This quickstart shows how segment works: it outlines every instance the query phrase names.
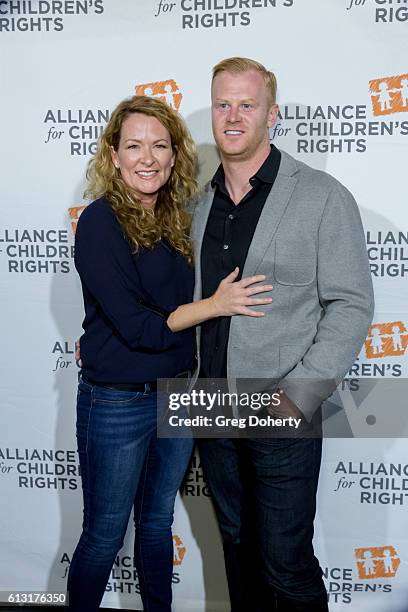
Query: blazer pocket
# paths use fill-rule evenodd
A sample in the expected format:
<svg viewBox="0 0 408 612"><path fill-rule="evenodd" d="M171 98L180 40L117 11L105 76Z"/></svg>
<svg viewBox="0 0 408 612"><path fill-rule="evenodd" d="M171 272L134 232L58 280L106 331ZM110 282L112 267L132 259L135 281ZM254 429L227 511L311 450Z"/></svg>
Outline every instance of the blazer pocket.
<svg viewBox="0 0 408 612"><path fill-rule="evenodd" d="M305 286L311 284L314 280L316 276L317 257L316 244L312 241L308 241L300 238L296 241L277 237L275 245L275 256L274 275L277 282L282 285L299 286Z"/></svg>

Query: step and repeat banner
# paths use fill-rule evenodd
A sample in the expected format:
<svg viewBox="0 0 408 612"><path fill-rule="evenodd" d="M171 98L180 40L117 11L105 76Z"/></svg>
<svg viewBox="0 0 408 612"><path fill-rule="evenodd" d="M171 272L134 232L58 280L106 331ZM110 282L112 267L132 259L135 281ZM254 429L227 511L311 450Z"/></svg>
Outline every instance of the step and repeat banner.
<svg viewBox="0 0 408 612"><path fill-rule="evenodd" d="M376 313L361 353L349 373L349 379L404 379L408 373L408 200L407 165L408 139L408 2L397 0L0 0L2 159L0 246L1 326L0 527L0 590L65 590L67 571L81 529L82 501L74 430L77 369L74 357L74 341L81 335L82 296L73 263L75 226L86 202L83 198L86 165L112 109L122 99L138 92L163 98L183 115L198 145L201 184L210 178L219 163L210 128L210 68L222 58L237 55L258 59L278 75L280 114L270 138L281 148L314 167L332 173L352 191L361 209L376 297ZM325 440L314 545L324 570L331 612L402 612L408 608L408 459L406 439L375 437L376 424L385 422L393 401L392 392L379 408L354 406L348 434L353 435L353 418L372 426L371 436ZM174 610L209 612L229 610L220 539L199 461L195 456L176 506L174 529ZM107 607L141 609L132 554L132 525L112 570L103 604Z"/></svg>

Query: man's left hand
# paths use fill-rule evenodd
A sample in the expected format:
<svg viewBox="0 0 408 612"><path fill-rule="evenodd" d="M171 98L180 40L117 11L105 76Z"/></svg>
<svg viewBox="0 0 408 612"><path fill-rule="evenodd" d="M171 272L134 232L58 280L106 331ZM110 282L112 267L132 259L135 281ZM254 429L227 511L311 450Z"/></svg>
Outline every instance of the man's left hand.
<svg viewBox="0 0 408 612"><path fill-rule="evenodd" d="M290 400L283 390L279 389L278 391L280 399L280 403L276 405L272 405L268 406L267 410L270 415L276 418L283 418L287 417L298 418L304 419L304 416L295 403Z"/></svg>

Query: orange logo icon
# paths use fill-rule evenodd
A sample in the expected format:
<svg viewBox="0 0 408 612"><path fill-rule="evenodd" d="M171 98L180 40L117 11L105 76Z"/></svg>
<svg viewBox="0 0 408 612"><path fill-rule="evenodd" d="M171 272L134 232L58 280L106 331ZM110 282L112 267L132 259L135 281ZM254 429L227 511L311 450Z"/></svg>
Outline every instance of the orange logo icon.
<svg viewBox="0 0 408 612"><path fill-rule="evenodd" d="M135 86L135 91L136 95L143 95L156 97L164 101L175 110L179 110L180 105L183 97L176 82L172 79L163 81L140 84Z"/></svg>
<svg viewBox="0 0 408 612"><path fill-rule="evenodd" d="M182 564L184 557L186 553L186 549L179 535L173 535L173 547L174 551L173 560L173 566L178 566Z"/></svg>
<svg viewBox="0 0 408 612"><path fill-rule="evenodd" d="M371 96L373 113L375 116L392 114L402 112L408 112L408 74L391 77L386 77L369 81L370 91Z"/></svg>
<svg viewBox="0 0 408 612"><path fill-rule="evenodd" d="M77 224L79 218L81 214L86 207L86 205L79 205L81 206L73 207L69 208L69 215L72 231L74 235L75 236Z"/></svg>
<svg viewBox="0 0 408 612"><path fill-rule="evenodd" d="M408 344L408 335L406 327L402 321L396 321L392 322L374 324L370 326L367 338L364 344L365 348L366 356L369 359L382 358L388 356L400 356L404 355Z"/></svg>
<svg viewBox="0 0 408 612"><path fill-rule="evenodd" d="M396 549L392 546L384 546L382 547L377 547L361 548L355 549L355 553L359 579L394 578L398 569L400 562Z"/></svg>

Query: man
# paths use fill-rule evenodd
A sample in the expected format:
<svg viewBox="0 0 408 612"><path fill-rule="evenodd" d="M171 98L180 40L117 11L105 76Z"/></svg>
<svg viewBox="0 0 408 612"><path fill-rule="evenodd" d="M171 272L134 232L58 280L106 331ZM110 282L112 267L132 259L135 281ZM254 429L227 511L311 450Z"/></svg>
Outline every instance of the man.
<svg viewBox="0 0 408 612"><path fill-rule="evenodd" d="M256 61L243 58L231 58L218 63L213 70L212 93L212 126L222 163L195 209L192 232L195 245L196 277L195 299L211 296L221 279L238 266L242 275L265 274L273 286L273 303L262 308L265 317L254 319L241 316L211 320L203 325L197 336L202 378L271 378L279 380L281 404L269 412L274 415L301 417L305 425L318 418L320 405L330 394L352 364L364 341L373 313L372 287L361 220L353 196L330 175L311 168L270 144L269 131L278 116L275 76ZM199 446L202 465L212 493L222 537L232 612L244 611L314 612L327 611L327 597L318 560L314 555L312 543L317 487L321 458L321 439L317 437L266 437L259 439L200 439Z"/></svg>

